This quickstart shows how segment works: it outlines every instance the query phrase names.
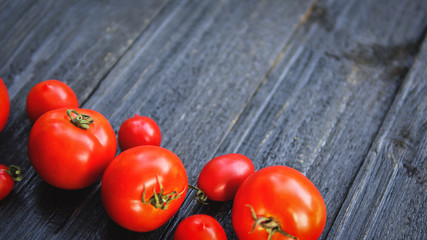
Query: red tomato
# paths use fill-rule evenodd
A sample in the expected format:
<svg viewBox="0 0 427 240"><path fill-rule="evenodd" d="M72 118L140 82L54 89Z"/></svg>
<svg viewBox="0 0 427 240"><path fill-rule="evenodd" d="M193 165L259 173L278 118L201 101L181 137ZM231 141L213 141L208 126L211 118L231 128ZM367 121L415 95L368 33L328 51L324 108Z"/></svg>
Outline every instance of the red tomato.
<svg viewBox="0 0 427 240"><path fill-rule="evenodd" d="M12 190L14 185L14 181L20 181L21 179L21 175L20 168L17 166L12 165L8 168L7 166L0 164L0 200L4 199Z"/></svg>
<svg viewBox="0 0 427 240"><path fill-rule="evenodd" d="M9 116L10 106L10 102L8 92L6 87L1 78L0 79L0 132L1 132L6 124L7 121Z"/></svg>
<svg viewBox="0 0 427 240"><path fill-rule="evenodd" d="M216 157L208 162L201 171L199 176L197 185L204 193L208 199L216 201L227 201L233 199L241 183L249 176L255 172L254 166L251 160L247 157L241 154L236 153L232 153Z"/></svg>
<svg viewBox="0 0 427 240"><path fill-rule="evenodd" d="M126 229L138 232L147 232L158 228L170 219L178 210L184 201L188 186L188 182L185 169L181 161L173 152L161 147L149 145L145 145L129 149L119 154L110 164L105 171L101 184L101 194L104 207L109 216L118 224Z"/></svg>
<svg viewBox="0 0 427 240"><path fill-rule="evenodd" d="M30 91L27 97L26 103L27 113L30 119L33 123L43 114L51 110L62 108L78 108L78 100L75 94L71 88L63 82L56 80L48 80L39 83L34 86Z"/></svg>
<svg viewBox="0 0 427 240"><path fill-rule="evenodd" d="M130 118L123 122L119 130L118 139L119 145L122 151L123 151L136 146L147 145L151 145L160 146L161 140L161 132L159 127L154 120L148 117L136 115Z"/></svg>
<svg viewBox="0 0 427 240"><path fill-rule="evenodd" d="M92 184L101 178L105 169L115 156L117 148L115 134L107 119L99 113L93 110L85 109L76 109L72 111L64 109L58 109L49 112L43 115L36 121L31 130L28 145L28 151L29 157L34 168L43 180L56 187L64 189L78 189L86 187Z"/></svg>
<svg viewBox="0 0 427 240"><path fill-rule="evenodd" d="M326 209L324 201L320 193L311 181L298 171L292 168L283 166L272 166L261 169L246 179L242 184L236 194L232 210L232 224L239 239L251 240L260 239L270 239L269 234L272 240L285 239L296 239L289 236L292 236L302 240L307 239L317 239L321 234L324 228L326 221ZM270 235L268 231L272 231Z"/></svg>
<svg viewBox="0 0 427 240"><path fill-rule="evenodd" d="M178 226L175 233L173 240L226 240L227 238L224 230L217 220L210 216L202 214L193 215L183 220Z"/></svg>

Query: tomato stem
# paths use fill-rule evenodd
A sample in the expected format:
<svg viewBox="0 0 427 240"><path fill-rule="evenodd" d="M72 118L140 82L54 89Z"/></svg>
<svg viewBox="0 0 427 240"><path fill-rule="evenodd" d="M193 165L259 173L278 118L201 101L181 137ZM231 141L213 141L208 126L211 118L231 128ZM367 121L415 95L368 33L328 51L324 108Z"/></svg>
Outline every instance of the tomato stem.
<svg viewBox="0 0 427 240"><path fill-rule="evenodd" d="M159 181L157 175L156 178L160 188L160 193L156 193L156 188L154 185L153 190L154 194L150 197L148 201L145 201L146 190L145 186L142 197L142 202L145 204L150 204L156 208L157 209L161 208L159 209L165 210L167 209L170 202L180 197L182 193L179 193L175 191L172 191L171 193L164 195L164 189L160 181Z"/></svg>
<svg viewBox="0 0 427 240"><path fill-rule="evenodd" d="M197 187L196 186L188 185L191 189L197 190L197 192L194 196L194 198L197 202L205 205L209 205L208 201L208 197L207 196L204 192L204 191Z"/></svg>
<svg viewBox="0 0 427 240"><path fill-rule="evenodd" d="M4 171L11 176L13 180L18 182L22 180L22 177L20 167L15 165L11 165L7 168L9 169L0 169L0 171Z"/></svg>
<svg viewBox="0 0 427 240"><path fill-rule="evenodd" d="M94 122L93 118L91 116L83 114L79 114L77 111L70 109L67 110L67 115L69 116L71 120L69 121L72 123L76 126L80 128L85 130L89 129L90 126L89 125ZM71 114L72 113L73 113L77 115L74 119Z"/></svg>
<svg viewBox="0 0 427 240"><path fill-rule="evenodd" d="M244 205L250 207L252 217L255 221L253 225L252 232L254 231L256 226L258 225L265 229L268 233L269 235L267 240L271 240L274 234L277 233L281 234L287 237L297 240L298 239L294 236L284 231L281 226L280 222L277 218L273 217L257 216L252 206L248 204Z"/></svg>

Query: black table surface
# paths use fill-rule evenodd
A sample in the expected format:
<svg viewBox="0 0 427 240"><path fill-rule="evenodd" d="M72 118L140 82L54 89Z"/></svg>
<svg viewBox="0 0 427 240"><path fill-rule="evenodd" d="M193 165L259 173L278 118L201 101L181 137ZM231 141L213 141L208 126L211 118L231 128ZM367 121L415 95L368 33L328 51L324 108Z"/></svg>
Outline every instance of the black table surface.
<svg viewBox="0 0 427 240"><path fill-rule="evenodd" d="M70 191L54 188L43 181L32 168L27 155L27 142L32 125L26 114L26 95L36 83L50 79L58 79L69 85L75 92L82 108L90 108L102 113L110 122L116 133L123 121L137 113L155 119L162 131L162 146L176 153L184 163L190 184L196 185L198 175L204 164L215 156L235 152L249 156L257 169L273 165L286 165L299 170L315 184L325 200L328 216L321 239L427 239L427 107L427 0L283 0L243 1L101 0L97 1L3 0L0 4L0 76L7 86L11 101L11 112L6 126L0 134L0 163L21 165L24 180L16 184L11 194L0 202L0 239L171 239L178 223L188 216L199 213L211 215L221 223L229 239L237 239L231 224L232 201L201 206L191 198L196 191L189 191L181 208L173 218L157 230L146 233L131 232L118 226L108 217L101 203L99 182L84 189Z"/></svg>

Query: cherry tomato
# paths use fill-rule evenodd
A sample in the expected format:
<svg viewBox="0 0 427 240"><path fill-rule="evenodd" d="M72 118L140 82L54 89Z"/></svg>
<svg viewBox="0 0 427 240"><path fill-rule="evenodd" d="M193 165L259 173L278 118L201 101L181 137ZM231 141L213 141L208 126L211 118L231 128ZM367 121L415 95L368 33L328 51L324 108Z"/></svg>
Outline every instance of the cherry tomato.
<svg viewBox="0 0 427 240"><path fill-rule="evenodd" d="M227 238L224 230L217 220L211 216L202 214L193 215L185 219L180 223L176 229L175 234L172 240L226 240Z"/></svg>
<svg viewBox="0 0 427 240"><path fill-rule="evenodd" d="M219 156L209 161L203 168L200 173L197 184L199 189L206 195L208 199L215 201L227 201L233 199L241 183L249 176L255 172L254 166L251 160L247 157L241 154L236 153L232 153Z"/></svg>
<svg viewBox="0 0 427 240"><path fill-rule="evenodd" d="M78 100L75 94L71 88L63 82L56 80L48 80L39 83L34 86L30 91L27 96L26 105L27 113L30 119L33 123L43 114L51 110L62 108L78 108Z"/></svg>
<svg viewBox="0 0 427 240"><path fill-rule="evenodd" d="M321 234L324 228L326 221L326 209L324 201L321 195L312 182L301 173L293 168L282 166L272 166L261 169L249 177L243 182L235 196L232 211L232 223L235 231L239 239L251 240L260 239L271 239L275 240L282 239L317 239Z"/></svg>
<svg viewBox="0 0 427 240"><path fill-rule="evenodd" d="M6 87L1 78L0 79L0 132L2 131L8 119L10 110L10 102L8 92Z"/></svg>
<svg viewBox="0 0 427 240"><path fill-rule="evenodd" d="M7 166L0 164L0 200L4 199L12 190L14 185L14 181L21 181L21 174L20 169L18 166L12 165L8 168Z"/></svg>
<svg viewBox="0 0 427 240"><path fill-rule="evenodd" d="M119 146L122 151L136 146L147 145L151 145L160 146L161 142L161 132L159 127L154 120L148 117L136 115L130 118L123 122L119 130L118 137Z"/></svg>
<svg viewBox="0 0 427 240"><path fill-rule="evenodd" d="M31 130L28 145L28 152L31 163L36 171L44 181L56 187L64 189L78 189L86 187L92 184L101 178L104 171L107 166L114 158L117 150L117 145L114 131L106 118L96 111L88 109L76 109L72 110L62 109L58 109L47 112L36 121Z"/></svg>
<svg viewBox="0 0 427 240"><path fill-rule="evenodd" d="M140 232L147 232L158 228L170 219L178 210L184 201L188 186L187 175L184 166L179 158L171 151L161 147L149 145L145 145L129 149L119 154L110 164L105 171L101 184L101 194L104 207L111 219L121 226L129 230Z"/></svg>

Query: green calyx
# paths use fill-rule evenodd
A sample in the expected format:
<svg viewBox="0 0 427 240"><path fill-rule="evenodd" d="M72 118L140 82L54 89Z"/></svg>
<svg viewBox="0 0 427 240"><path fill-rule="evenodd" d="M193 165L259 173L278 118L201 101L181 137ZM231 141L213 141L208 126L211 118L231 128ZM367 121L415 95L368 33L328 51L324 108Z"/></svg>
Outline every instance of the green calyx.
<svg viewBox="0 0 427 240"><path fill-rule="evenodd" d="M209 205L208 200L208 198L204 192L204 191L197 187L190 185L189 186L189 187L195 190L197 190L197 192L194 196L194 199L198 202L205 205Z"/></svg>
<svg viewBox="0 0 427 240"><path fill-rule="evenodd" d="M94 122L93 118L91 116L83 114L79 114L77 111L70 109L67 110L67 115L69 116L71 120L69 121L72 123L76 126L80 128L85 130L89 129L90 126L89 125ZM75 118L71 117L73 112L76 116Z"/></svg>
<svg viewBox="0 0 427 240"><path fill-rule="evenodd" d="M257 216L252 206L248 204L244 205L250 208L252 217L255 221L253 225L252 232L254 231L256 226L258 225L265 229L268 233L268 240L271 240L274 234L277 233L281 234L287 237L297 240L297 238L288 233L283 230L280 224L279 220L273 217Z"/></svg>
<svg viewBox="0 0 427 240"><path fill-rule="evenodd" d="M11 176L13 180L18 182L22 180L22 177L20 167L15 165L11 165L7 168L9 169L1 169L0 171L4 171Z"/></svg>
<svg viewBox="0 0 427 240"><path fill-rule="evenodd" d="M157 181L158 183L160 188L160 192L158 193L156 192L156 188L154 185L153 190L154 194L150 197L148 201L145 201L146 192L146 188L144 186L144 189L142 197L142 202L145 204L150 204L156 208L156 209L160 209L165 210L167 209L170 202L180 197L182 193L177 193L179 192L173 191L168 194L164 194L164 189L161 183L157 177Z"/></svg>

